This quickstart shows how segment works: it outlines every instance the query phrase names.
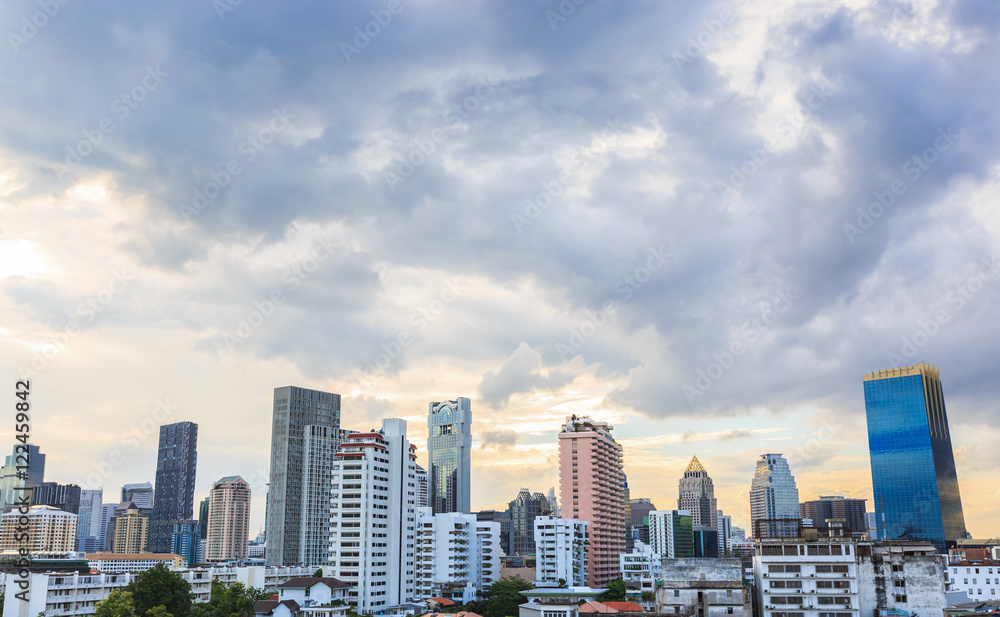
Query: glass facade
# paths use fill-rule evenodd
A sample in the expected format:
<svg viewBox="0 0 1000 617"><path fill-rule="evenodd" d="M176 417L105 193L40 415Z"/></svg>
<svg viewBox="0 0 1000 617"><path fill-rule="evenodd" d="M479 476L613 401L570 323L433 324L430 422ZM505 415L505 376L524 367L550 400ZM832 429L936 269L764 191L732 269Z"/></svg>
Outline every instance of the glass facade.
<svg viewBox="0 0 1000 617"><path fill-rule="evenodd" d="M941 552L965 536L966 530L945 406L937 369L922 363L918 366L884 370L865 377L864 388L878 538L924 540L932 542Z"/></svg>
<svg viewBox="0 0 1000 617"><path fill-rule="evenodd" d="M762 454L757 462L750 493L753 533L755 537L796 537L799 533L801 519L797 486L787 461L780 453Z"/></svg>
<svg viewBox="0 0 1000 617"><path fill-rule="evenodd" d="M194 489L196 473L198 424L190 422L180 422L160 427L155 488L153 495L153 510L150 528L149 547L150 551L156 553L170 553L174 527L179 521L192 519Z"/></svg>
<svg viewBox="0 0 1000 617"><path fill-rule="evenodd" d="M454 400L430 403L428 420L429 436L428 440L430 505L434 514L455 512L470 513L471 429L471 401L467 397Z"/></svg>

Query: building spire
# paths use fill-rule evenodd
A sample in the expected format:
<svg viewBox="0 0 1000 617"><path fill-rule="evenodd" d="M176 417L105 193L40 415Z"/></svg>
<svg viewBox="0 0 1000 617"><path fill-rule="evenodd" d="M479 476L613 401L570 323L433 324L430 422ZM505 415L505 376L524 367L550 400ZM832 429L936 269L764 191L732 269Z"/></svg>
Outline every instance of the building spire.
<svg viewBox="0 0 1000 617"><path fill-rule="evenodd" d="M691 460L685 472L704 472L706 471L698 459L696 455L694 455Z"/></svg>

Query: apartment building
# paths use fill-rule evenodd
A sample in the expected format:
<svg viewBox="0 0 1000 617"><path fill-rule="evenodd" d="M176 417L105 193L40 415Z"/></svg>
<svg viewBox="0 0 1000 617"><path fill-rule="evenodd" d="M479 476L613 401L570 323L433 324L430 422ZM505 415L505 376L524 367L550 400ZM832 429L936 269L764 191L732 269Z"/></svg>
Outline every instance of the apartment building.
<svg viewBox="0 0 1000 617"><path fill-rule="evenodd" d="M534 538L536 550L536 570L535 581L538 586L556 586L560 580L571 587L582 587L587 585L587 576L590 553L590 547L588 535L589 523L585 521L544 516L537 516L534 520Z"/></svg>

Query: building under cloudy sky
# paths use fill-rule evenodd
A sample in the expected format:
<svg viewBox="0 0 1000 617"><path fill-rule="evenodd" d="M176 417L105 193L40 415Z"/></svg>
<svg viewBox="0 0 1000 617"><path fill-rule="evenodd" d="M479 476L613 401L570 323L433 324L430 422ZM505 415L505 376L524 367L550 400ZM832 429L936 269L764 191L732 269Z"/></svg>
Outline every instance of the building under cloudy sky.
<svg viewBox="0 0 1000 617"><path fill-rule="evenodd" d="M990 446L1000 438L1000 383L997 379L1000 155L997 58L1000 9L990 0L955 3L709 1L627 4L590 0L564 16L557 1L475 3L408 1L381 26L363 3L177 3L135 6L63 5L30 37L20 31L39 6L31 0L0 5L0 31L17 34L0 51L0 370L32 376L33 439L47 455L46 476L92 489L154 479L158 425L191 420L199 425L197 500L221 477L240 474L252 485L252 532L263 527L273 388L291 384L343 395L341 427L369 431L390 416L405 419L426 469L426 406L444 395L473 400L471 508L501 507L529 476L536 487L557 485L557 433L567 415L587 415L614 425L632 495L672 504L675 485L694 452L711 472L719 507L748 529L750 484L758 455L779 451L787 459L803 500L834 493L872 500L862 378L870 371L925 361L941 368L967 526L974 536L994 535L1000 527L999 466Z"/></svg>

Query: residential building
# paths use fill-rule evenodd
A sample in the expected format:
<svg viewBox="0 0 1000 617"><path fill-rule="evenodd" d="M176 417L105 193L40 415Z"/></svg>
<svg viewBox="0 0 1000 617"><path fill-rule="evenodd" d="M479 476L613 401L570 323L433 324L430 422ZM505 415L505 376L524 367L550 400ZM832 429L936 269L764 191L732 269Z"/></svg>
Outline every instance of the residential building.
<svg viewBox="0 0 1000 617"><path fill-rule="evenodd" d="M521 488L517 497L509 503L510 525L509 555L527 555L535 553L534 529L533 522L537 516L550 515L551 509L546 498L540 493L531 494L527 488Z"/></svg>
<svg viewBox="0 0 1000 617"><path fill-rule="evenodd" d="M731 516L725 514L719 509L717 518L718 522L717 527L719 557L725 557L731 549L730 544L730 540L733 530Z"/></svg>
<svg viewBox="0 0 1000 617"><path fill-rule="evenodd" d="M0 551L19 551L26 548L31 554L71 552L75 550L77 515L46 505L32 505L27 510L27 514L22 514L19 508L3 514L0 526ZM27 517L27 525L22 519Z"/></svg>
<svg viewBox="0 0 1000 617"><path fill-rule="evenodd" d="M707 472L696 456L693 456L679 483L678 509L691 512L693 525L717 529L717 501L714 494L714 484Z"/></svg>
<svg viewBox="0 0 1000 617"><path fill-rule="evenodd" d="M512 555L510 546L512 522L510 511L499 512L492 510L485 510L477 513L477 520L482 521L496 521L500 526L500 547L504 556Z"/></svg>
<svg viewBox="0 0 1000 617"><path fill-rule="evenodd" d="M379 612L414 598L416 492L415 449L406 438L406 421L399 419L384 419L381 431L348 435L338 449L332 471L330 529L330 566L338 579L353 585L348 600L359 613ZM271 525L272 537L281 528Z"/></svg>
<svg viewBox="0 0 1000 617"><path fill-rule="evenodd" d="M693 518L690 512L681 510L673 510L663 511L655 510L648 513L650 547L663 558L689 558L695 556L695 547L693 523Z"/></svg>
<svg viewBox="0 0 1000 617"><path fill-rule="evenodd" d="M875 542L859 542L857 546L859 586L859 599L862 615L901 615L924 616L939 615L946 604L946 584L949 574L945 560L930 542L899 541Z"/></svg>
<svg viewBox="0 0 1000 617"><path fill-rule="evenodd" d="M534 519L534 525L536 568L535 581L538 586L548 585L555 586L561 581L571 587L580 587L586 585L590 555L588 533L590 524L586 521L545 516L539 516ZM619 578L616 571L615 579Z"/></svg>
<svg viewBox="0 0 1000 617"><path fill-rule="evenodd" d="M723 615L733 615L737 617L751 617L751 602L749 588L743 583L743 567L740 559L718 558L678 558L662 560L661 582L655 586L655 613L679 615L683 617L719 617Z"/></svg>
<svg viewBox="0 0 1000 617"><path fill-rule="evenodd" d="M251 494L249 483L240 476L226 476L214 483L209 493L209 515L205 562L209 563L245 559L249 538L249 525Z"/></svg>
<svg viewBox="0 0 1000 617"><path fill-rule="evenodd" d="M471 399L460 397L453 400L430 403L428 419L429 495L430 504L435 514L451 512L470 513L471 481Z"/></svg>
<svg viewBox="0 0 1000 617"><path fill-rule="evenodd" d="M269 531L267 538L266 559L268 564L281 565L305 563L309 547L304 545L303 538L321 537L324 531L329 534L328 526L321 517L303 521L303 504L310 513L329 496L329 485L325 485L316 474L311 475L311 485L306 485L304 465L306 454L306 427L324 426L335 431L340 429L341 395L293 386L286 386L274 389L272 426L270 474L266 524ZM317 441L310 446L312 463L316 463L321 444ZM310 527L303 531L303 525L307 523Z"/></svg>
<svg viewBox="0 0 1000 617"><path fill-rule="evenodd" d="M36 505L48 505L61 510L75 514L79 514L81 498L81 488L74 484L59 484L55 482L44 482L38 486L34 487L31 492L31 504Z"/></svg>
<svg viewBox="0 0 1000 617"><path fill-rule="evenodd" d="M947 564L948 581L951 591L965 592L971 601L995 601L1000 599L1000 561L987 561L975 562L961 561Z"/></svg>
<svg viewBox="0 0 1000 617"><path fill-rule="evenodd" d="M757 598L761 617L785 617L789 612L813 615L816 610L855 616L862 607L859 600L858 566L854 540L849 537L820 538L814 535L810 542L803 538L765 537L757 539L753 559Z"/></svg>
<svg viewBox="0 0 1000 617"><path fill-rule="evenodd" d="M604 590L578 586L566 588L544 588L527 590L520 593L527 598L528 602L519 606L519 617L579 617L581 607L590 605ZM617 612L616 609L610 609L606 612Z"/></svg>
<svg viewBox="0 0 1000 617"><path fill-rule="evenodd" d="M621 578L628 583L639 583L640 592L653 592L655 588L655 582L662 578L662 568L663 558L652 547L637 540L632 551L628 553L623 553L619 556L620 560L620 570Z"/></svg>
<svg viewBox="0 0 1000 617"><path fill-rule="evenodd" d="M133 554L151 552L148 548L150 521L148 515L141 509L133 503L128 503L123 510L117 510L112 520L113 538L111 552L119 554Z"/></svg>
<svg viewBox="0 0 1000 617"><path fill-rule="evenodd" d="M301 506L299 548L301 563L310 564L323 564L328 560L330 551L329 540L330 476L335 455L344 436L357 432L320 424L303 426L302 492L303 497Z"/></svg>
<svg viewBox="0 0 1000 617"><path fill-rule="evenodd" d="M170 550L174 526L180 521L192 519L194 490L196 474L198 425L187 421L160 426L153 510L150 520L149 547L151 552L166 553Z"/></svg>
<svg viewBox="0 0 1000 617"><path fill-rule="evenodd" d="M429 507L429 478L427 470L417 463L416 467L417 491L417 502L416 504L418 508Z"/></svg>
<svg viewBox="0 0 1000 617"><path fill-rule="evenodd" d="M560 487L563 518L588 522L589 544L587 585L599 589L618 577L619 557L625 547L625 529L623 484L622 447L612 437L613 427L608 423L573 415L567 419L558 436L560 452Z"/></svg>
<svg viewBox="0 0 1000 617"><path fill-rule="evenodd" d="M781 454L770 453L761 455L757 463L750 493L752 530L754 537L798 537L801 524L798 490L787 461Z"/></svg>
<svg viewBox="0 0 1000 617"><path fill-rule="evenodd" d="M185 566L193 567L203 562L204 556L199 552L200 530L200 525L198 521L190 518L189 520L181 521L176 524L173 531L171 544L172 548L171 552L182 557Z"/></svg>
<svg viewBox="0 0 1000 617"><path fill-rule="evenodd" d="M943 553L958 540L967 536L949 426L938 368L922 362L915 366L882 370L865 375L864 389L873 485L873 500L879 540L901 539L930 541Z"/></svg>
<svg viewBox="0 0 1000 617"><path fill-rule="evenodd" d="M300 610L303 617L313 617L346 615L347 605L332 606L336 603L342 603L347 602L350 585L335 578L311 577L300 577L291 579L277 586L278 596L276 603L294 603L298 610L294 611L298 615ZM266 606L260 606L260 602L254 608L255 614L260 609L270 609ZM280 617L280 612L273 612L271 617Z"/></svg>
<svg viewBox="0 0 1000 617"><path fill-rule="evenodd" d="M630 504L631 528L633 537L647 545L649 544L649 535L648 514L656 509L655 505L647 498L632 498Z"/></svg>
<svg viewBox="0 0 1000 617"><path fill-rule="evenodd" d="M476 514L446 513L434 515L430 507L417 509L416 527L415 578L415 598L422 599L437 597L444 583L448 583L463 588L463 601L477 600L477 594L499 579L501 562L500 537L500 524L494 521L478 521Z"/></svg>
<svg viewBox="0 0 1000 617"><path fill-rule="evenodd" d="M152 509L154 505L155 495L155 491L152 483L147 482L141 483L131 483L123 485L121 492L121 503L134 502L138 507Z"/></svg>
<svg viewBox="0 0 1000 617"><path fill-rule="evenodd" d="M861 535L867 533L868 529L866 517L866 500L846 498L842 496L820 496L818 500L807 501L800 504L800 514L803 519L811 519L813 528L824 529L829 527L828 520L835 519L841 522L846 529L853 534Z"/></svg>
<svg viewBox="0 0 1000 617"><path fill-rule="evenodd" d="M0 471L0 510L5 511L10 507L15 505L20 497L43 483L45 463L45 454L41 453L38 446L30 444L15 444L11 455L6 456L4 464ZM25 465L24 457L27 456L27 470L18 469L18 465Z"/></svg>
<svg viewBox="0 0 1000 617"><path fill-rule="evenodd" d="M105 574L128 572L141 572L154 567L160 563L164 563L171 568L180 568L185 567L183 556L175 554L154 554L150 553L128 554L102 553L89 553L86 557L92 569Z"/></svg>

